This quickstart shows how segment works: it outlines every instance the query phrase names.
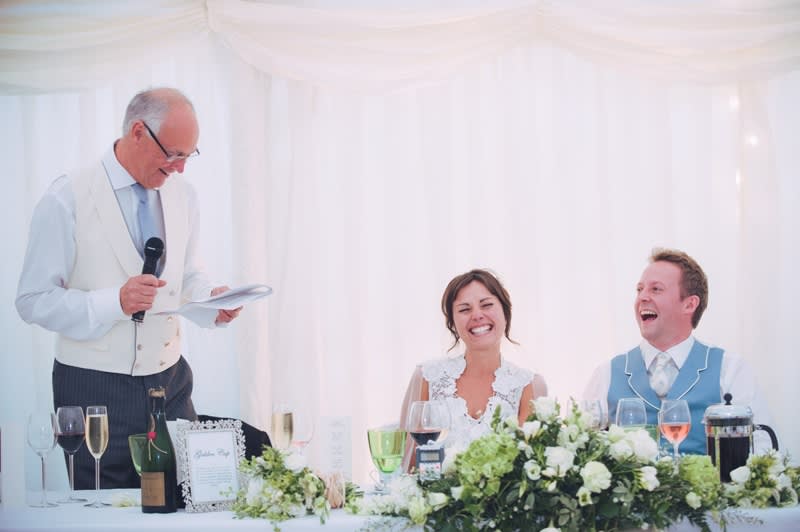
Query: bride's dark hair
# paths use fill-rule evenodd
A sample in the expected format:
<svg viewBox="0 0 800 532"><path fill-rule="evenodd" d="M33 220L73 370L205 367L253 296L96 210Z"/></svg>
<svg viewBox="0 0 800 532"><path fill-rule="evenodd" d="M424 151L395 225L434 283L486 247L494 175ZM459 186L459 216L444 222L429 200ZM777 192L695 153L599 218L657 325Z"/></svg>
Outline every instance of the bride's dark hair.
<svg viewBox="0 0 800 532"><path fill-rule="evenodd" d="M460 338L455 327L453 313L453 303L461 289L474 281L480 282L493 295L498 299L502 307L506 322L505 331L505 337L512 343L518 343L510 338L511 314L512 305L509 294L494 274L487 269L473 269L454 278L449 282L443 294L441 304L442 311L445 317L446 326L454 338L454 342L449 351L457 345Z"/></svg>

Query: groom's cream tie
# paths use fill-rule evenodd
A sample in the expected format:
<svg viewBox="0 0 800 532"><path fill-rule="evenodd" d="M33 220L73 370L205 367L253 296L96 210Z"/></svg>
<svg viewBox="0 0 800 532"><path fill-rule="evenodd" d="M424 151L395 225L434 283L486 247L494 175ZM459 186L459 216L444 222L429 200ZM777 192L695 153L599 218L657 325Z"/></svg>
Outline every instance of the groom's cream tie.
<svg viewBox="0 0 800 532"><path fill-rule="evenodd" d="M664 398L669 391L678 373L678 369L674 362L669 354L662 352L656 356L651 364L648 372L650 375L650 386L660 398Z"/></svg>

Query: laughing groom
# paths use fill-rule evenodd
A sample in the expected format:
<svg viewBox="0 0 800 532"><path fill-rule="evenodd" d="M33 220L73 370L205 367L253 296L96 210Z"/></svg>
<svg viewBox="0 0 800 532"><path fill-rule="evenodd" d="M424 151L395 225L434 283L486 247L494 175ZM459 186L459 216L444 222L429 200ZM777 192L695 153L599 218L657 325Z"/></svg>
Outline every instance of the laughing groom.
<svg viewBox="0 0 800 532"><path fill-rule="evenodd" d="M730 393L733 397L733 403L751 406L755 423L770 423L766 404L758 389L753 372L744 360L719 348L702 343L692 335L708 303L708 282L705 274L696 261L684 252L671 249L654 249L636 287L634 310L642 338L640 345L599 366L594 372L584 391L584 399L606 399L610 422L614 423L618 399L636 396L645 402L649 425L657 425L657 416L663 399L686 399L691 413L691 431L680 447L682 453L706 454L703 420L704 411L709 405L722 402L723 394ZM758 449L769 448L769 439L755 442Z"/></svg>

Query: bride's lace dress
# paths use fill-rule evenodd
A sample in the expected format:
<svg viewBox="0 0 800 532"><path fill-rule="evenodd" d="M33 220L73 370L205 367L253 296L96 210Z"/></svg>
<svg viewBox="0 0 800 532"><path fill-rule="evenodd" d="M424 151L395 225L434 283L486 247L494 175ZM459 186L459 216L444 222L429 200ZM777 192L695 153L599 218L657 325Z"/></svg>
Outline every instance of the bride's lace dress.
<svg viewBox="0 0 800 532"><path fill-rule="evenodd" d="M495 372L495 379L492 386L494 394L489 398L486 407L478 418L474 418L468 413L466 401L457 395L456 381L464 371L466 364L465 357L461 355L456 357L437 360L422 364L422 375L429 384L429 399L446 401L451 417L451 426L450 431L444 443L446 447L465 447L472 441L490 431L492 417L497 406L501 406L501 418L518 415L520 400L524 387L533 381L534 374L530 371L519 367L501 358L501 364Z"/></svg>

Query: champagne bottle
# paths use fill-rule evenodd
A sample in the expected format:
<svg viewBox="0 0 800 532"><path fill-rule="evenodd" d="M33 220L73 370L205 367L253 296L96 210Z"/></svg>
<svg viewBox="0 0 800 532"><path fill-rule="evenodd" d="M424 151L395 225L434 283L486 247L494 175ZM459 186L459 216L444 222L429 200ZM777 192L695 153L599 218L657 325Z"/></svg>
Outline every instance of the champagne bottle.
<svg viewBox="0 0 800 532"><path fill-rule="evenodd" d="M148 441L142 458L141 471L141 490L142 512L147 513L168 513L175 512L177 507L176 487L177 483L176 456L168 430L165 409L165 391L163 387L149 389L148 393L150 404L150 425L148 433Z"/></svg>

